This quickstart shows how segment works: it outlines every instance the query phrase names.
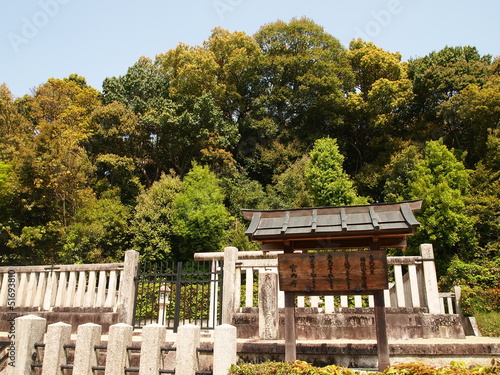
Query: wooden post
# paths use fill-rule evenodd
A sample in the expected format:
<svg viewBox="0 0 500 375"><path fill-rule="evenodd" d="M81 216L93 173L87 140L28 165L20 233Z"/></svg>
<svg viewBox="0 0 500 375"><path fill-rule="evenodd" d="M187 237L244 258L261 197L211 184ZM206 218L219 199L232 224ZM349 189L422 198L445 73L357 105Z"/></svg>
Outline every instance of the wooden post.
<svg viewBox="0 0 500 375"><path fill-rule="evenodd" d="M379 371L382 372L390 366L388 341L387 332L384 291L382 290L374 291L374 308L376 329L378 364ZM380 250L380 245L379 240L377 237L373 237L371 243L370 250Z"/></svg>
<svg viewBox="0 0 500 375"><path fill-rule="evenodd" d="M384 371L384 370L390 366L389 357L389 352L387 332L384 295L383 291L375 291L374 294L374 300L375 308L374 306L376 329L377 346L378 360L378 367L380 372Z"/></svg>
<svg viewBox="0 0 500 375"><path fill-rule="evenodd" d="M296 341L295 318L295 292L285 291L284 301L285 307L285 362L294 362L296 359ZM290 243L284 243L284 253L293 253L293 248Z"/></svg>
<svg viewBox="0 0 500 375"><path fill-rule="evenodd" d="M285 362L294 362L296 359L296 343L295 320L295 292L285 292Z"/></svg>

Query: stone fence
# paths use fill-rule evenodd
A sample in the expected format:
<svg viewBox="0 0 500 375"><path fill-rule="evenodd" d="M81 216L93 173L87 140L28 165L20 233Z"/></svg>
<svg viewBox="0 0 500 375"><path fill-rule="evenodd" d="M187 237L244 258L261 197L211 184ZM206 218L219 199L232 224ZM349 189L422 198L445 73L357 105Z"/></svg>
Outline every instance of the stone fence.
<svg viewBox="0 0 500 375"><path fill-rule="evenodd" d="M131 324L134 304L135 283L134 278L137 272L138 258L138 253L134 251L126 251L124 263L44 266L14 266L0 267L0 331L6 331L6 319L13 310L18 314L34 313L38 315L47 317L51 321L66 321L78 324L84 322L91 315L94 322L96 318L100 318L100 323L106 325L106 329L112 324L120 322Z"/></svg>
<svg viewBox="0 0 500 375"><path fill-rule="evenodd" d="M279 317L278 310L284 307L284 292L279 291L277 268L277 260L278 252L264 252L260 251L240 252L235 247L227 247L224 253L195 253L195 260L212 260L213 262L224 261L224 277L222 322L234 325L234 317L240 313L258 311L260 324L259 337L264 340L266 330L264 322L270 319L275 322L269 324L277 329ZM395 313L423 313L435 315L450 315L445 318L452 326L457 319L465 329L465 334L476 334L467 319L463 317L460 306L460 288L455 288L454 292L440 293L438 288L433 249L431 244L421 244L419 256L408 256L388 257L389 272L393 277L388 289L384 291L386 309ZM344 312L348 309L365 309L374 307L373 295L364 296L360 295L350 296L297 296L296 307L317 315L318 313L328 314ZM275 329L271 337L276 339L279 335ZM464 331L461 326L458 335L462 337Z"/></svg>
<svg viewBox="0 0 500 375"><path fill-rule="evenodd" d="M43 375L59 375L66 370L72 370L72 374L85 375L101 374L114 375L130 373L138 373L142 375L165 373L180 375L191 375L199 373L211 373L215 375L226 375L231 364L237 363L236 327L228 325L221 325L216 328L209 346L200 347L200 327L193 325L180 326L174 342L167 343L165 327L157 324L148 325L143 328L140 337L133 336L133 326L122 323L110 326L108 337L101 336L101 326L93 323L79 325L75 341L71 337L72 327L64 322L47 325L46 319L31 315L15 318L15 339L8 350L9 357L6 370L0 372L7 375L25 375L39 373Z"/></svg>

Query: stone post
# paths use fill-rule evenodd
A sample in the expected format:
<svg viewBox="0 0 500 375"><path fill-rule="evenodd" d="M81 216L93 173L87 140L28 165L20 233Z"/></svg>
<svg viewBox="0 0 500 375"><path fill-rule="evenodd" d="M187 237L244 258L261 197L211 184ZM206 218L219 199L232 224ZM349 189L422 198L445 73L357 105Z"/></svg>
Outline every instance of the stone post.
<svg viewBox="0 0 500 375"><path fill-rule="evenodd" d="M105 375L121 375L124 373L124 369L127 365L127 346L131 345L132 338L133 326L122 323L119 323L111 326L109 330L108 342L106 360L106 364Z"/></svg>
<svg viewBox="0 0 500 375"><path fill-rule="evenodd" d="M226 247L224 250L223 282L223 298L222 315L221 319L223 324L232 324L235 311L235 297L236 275L236 262L238 258L238 249L235 247Z"/></svg>
<svg viewBox="0 0 500 375"><path fill-rule="evenodd" d="M274 340L278 339L279 316L278 307L278 275L276 272L264 271L259 273L259 338L265 340Z"/></svg>
<svg viewBox="0 0 500 375"><path fill-rule="evenodd" d="M434 257L433 248L432 244L420 244L420 252L423 259L423 266L422 264L424 278L425 292L428 309L430 314L440 314L441 312L437 279Z"/></svg>
<svg viewBox="0 0 500 375"><path fill-rule="evenodd" d="M141 355L139 375L158 375L161 365L161 347L164 345L166 337L166 330L163 325L155 324L145 325L142 331L142 336Z"/></svg>
<svg viewBox="0 0 500 375"><path fill-rule="evenodd" d="M117 303L118 309L118 313L120 322L131 325L133 324L133 317L135 293L135 278L137 274L139 261L139 252L132 250L130 250L125 252L124 267L121 278L119 294Z"/></svg>
<svg viewBox="0 0 500 375"><path fill-rule="evenodd" d="M192 324L187 324L179 327L177 335L176 363L175 374L178 375L194 375L198 369L198 360L197 349L200 343L200 327Z"/></svg>
<svg viewBox="0 0 500 375"><path fill-rule="evenodd" d="M99 325L92 323L88 323L78 326L74 360L74 364L73 373L81 375L93 375L92 367L97 365L97 359L98 357L95 348L95 346L100 344L102 327Z"/></svg>
<svg viewBox="0 0 500 375"><path fill-rule="evenodd" d="M64 345L70 344L71 338L72 325L60 322L48 326L47 332L45 340L46 344L44 354L42 370L42 375L61 375L61 365L66 364L66 357L64 347Z"/></svg>
<svg viewBox="0 0 500 375"><path fill-rule="evenodd" d="M27 315L15 319L15 351L13 357L10 349L8 363L14 363L14 366L7 365L7 373L10 375L25 375L31 373L31 369L32 357L35 351L34 344L42 342L46 326L46 319L31 315Z"/></svg>
<svg viewBox="0 0 500 375"><path fill-rule="evenodd" d="M245 272L246 272L246 290L245 303L245 307L253 307L253 276L253 269L251 268L247 268Z"/></svg>
<svg viewBox="0 0 500 375"><path fill-rule="evenodd" d="M213 375L227 375L228 371L232 364L237 364L237 330L235 326L224 324L223 325L216 327L214 331L214 344L213 367Z"/></svg>

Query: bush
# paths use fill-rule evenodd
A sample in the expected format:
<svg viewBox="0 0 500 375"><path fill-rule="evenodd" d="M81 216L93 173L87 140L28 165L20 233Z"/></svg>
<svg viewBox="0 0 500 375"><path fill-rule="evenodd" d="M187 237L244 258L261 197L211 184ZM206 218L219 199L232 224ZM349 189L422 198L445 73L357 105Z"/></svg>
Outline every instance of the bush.
<svg viewBox="0 0 500 375"><path fill-rule="evenodd" d="M230 369L229 374L236 375L331 375L353 375L357 373L349 369L332 365L322 368L315 367L303 361L296 361L292 363L286 362L277 362L270 361L260 364L245 364L233 365Z"/></svg>
<svg viewBox="0 0 500 375"><path fill-rule="evenodd" d="M496 312L500 313L500 289L484 289L480 287L471 288L469 287L462 287L462 307L464 314L474 316L480 312Z"/></svg>
<svg viewBox="0 0 500 375"><path fill-rule="evenodd" d="M391 366L383 372L362 372L332 365L320 369L302 361L296 361L292 363L276 362L269 361L261 364L245 364L233 365L228 372L232 375L357 375L366 373L374 375L394 375L398 374L411 375L468 375L491 374L500 374L500 362L497 360L492 360L491 366L472 366L463 362L451 362L449 366L443 367L436 367L421 363L416 362Z"/></svg>
<svg viewBox="0 0 500 375"><path fill-rule="evenodd" d="M482 335L489 337L500 337L500 312L478 312L474 315Z"/></svg>

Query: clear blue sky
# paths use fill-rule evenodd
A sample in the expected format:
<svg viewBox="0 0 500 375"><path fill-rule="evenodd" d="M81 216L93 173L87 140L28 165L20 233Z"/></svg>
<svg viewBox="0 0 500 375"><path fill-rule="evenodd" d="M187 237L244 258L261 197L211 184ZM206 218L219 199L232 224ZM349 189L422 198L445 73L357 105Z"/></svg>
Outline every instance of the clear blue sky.
<svg viewBox="0 0 500 375"><path fill-rule="evenodd" d="M280 19L286 21L294 17L308 16L347 46L353 38L360 37L392 52L400 51L405 59L421 56L444 47L470 45L477 47L481 54L500 55L500 0L494 0L341 0L195 0L187 1L175 0L11 0L2 2L0 6L0 83L5 82L15 96L22 96L51 77L63 78L74 72L84 76L89 84L100 90L103 78L122 75L142 56L154 57L173 48L181 42L191 45L200 45L208 38L212 29L218 25L231 31L243 31L252 36L263 25Z"/></svg>

